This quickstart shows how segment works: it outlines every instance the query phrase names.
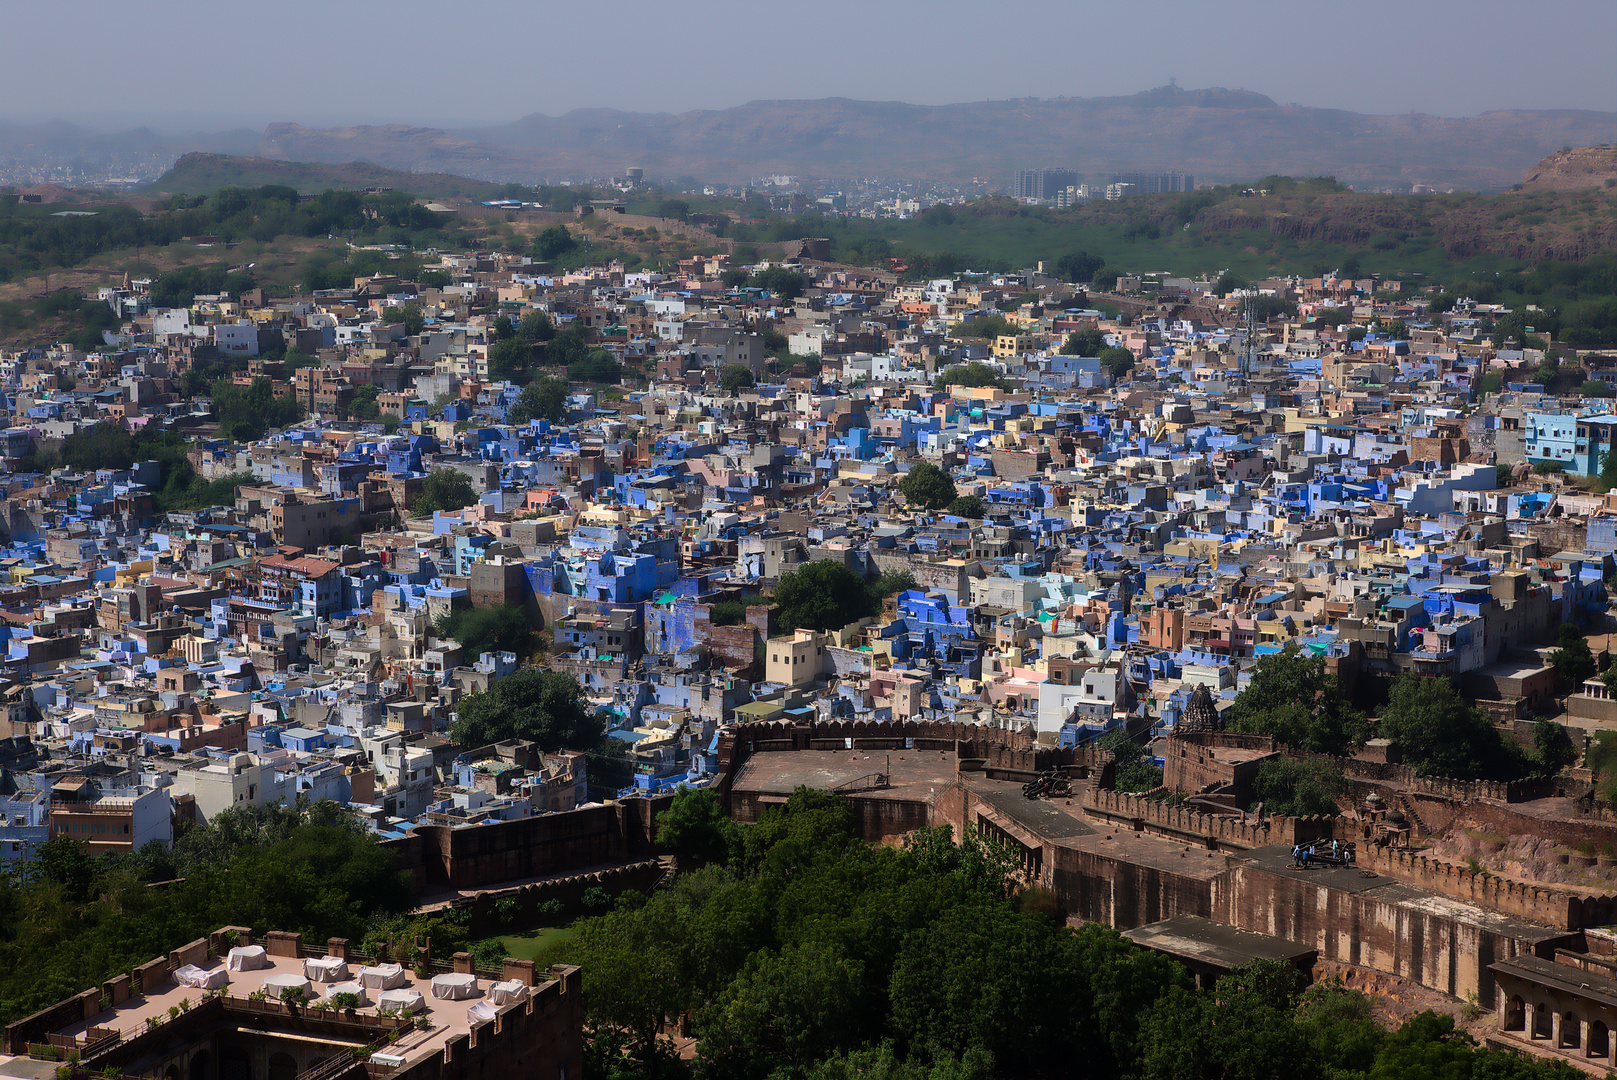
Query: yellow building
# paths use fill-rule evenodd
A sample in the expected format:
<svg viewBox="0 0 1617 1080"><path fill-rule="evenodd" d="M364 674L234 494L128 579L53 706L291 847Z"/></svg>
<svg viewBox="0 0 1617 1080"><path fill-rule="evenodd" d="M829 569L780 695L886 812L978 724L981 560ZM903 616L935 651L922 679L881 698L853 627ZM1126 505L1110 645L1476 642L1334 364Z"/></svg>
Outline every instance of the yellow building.
<svg viewBox="0 0 1617 1080"><path fill-rule="evenodd" d="M1025 334L1002 335L995 338L992 348L992 356L1000 359L1013 358L1027 352L1032 352L1035 348L1035 339L1033 335Z"/></svg>

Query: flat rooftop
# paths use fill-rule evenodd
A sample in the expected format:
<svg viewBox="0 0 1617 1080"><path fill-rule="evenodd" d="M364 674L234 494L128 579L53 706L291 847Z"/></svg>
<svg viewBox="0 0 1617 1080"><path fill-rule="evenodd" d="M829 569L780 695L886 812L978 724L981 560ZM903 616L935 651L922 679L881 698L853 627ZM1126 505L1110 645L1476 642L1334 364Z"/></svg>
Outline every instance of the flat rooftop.
<svg viewBox="0 0 1617 1080"><path fill-rule="evenodd" d="M1070 799L1026 798L1019 782L990 779L980 773L966 773L959 777L965 787L999 812L1045 841L1091 835L1095 830L1092 825L1077 815L1079 800L1076 794Z"/></svg>
<svg viewBox="0 0 1617 1080"><path fill-rule="evenodd" d="M407 966L402 988L416 988L425 1003L420 1015L431 1017L432 1030L411 1029L384 1051L412 1062L429 1053L442 1053L449 1037L468 1033L472 1027L467 1008L485 1000L491 980L479 977L477 997L453 1001L433 998L429 979L420 981ZM201 1003L206 990L182 986L171 978L88 1020L81 1020L57 1029L57 1033L81 1038L89 1028L117 1029L126 1042L144 1031L149 1017L168 1022L168 1009L186 999L193 1007ZM268 956L269 967L254 970L226 972L230 981L224 988L228 998L245 999L273 975L303 974L303 958ZM0 1054L0 1076L38 1076L32 1065L56 1063L35 1062L25 1055ZM355 1027L352 1037L322 1035L320 1041L336 1045L366 1046L376 1035L371 1029ZM242 1014L242 1021L261 1026L274 1021L264 1013ZM367 992L371 1003L356 1011L361 1015L376 1015L376 990ZM215 957L207 970L224 968L225 960ZM350 981L357 978L358 963L349 962ZM324 994L330 984L314 983L314 988ZM340 1013L324 1013L327 1019L336 1019ZM502 1008L524 1007L522 1003Z"/></svg>
<svg viewBox="0 0 1617 1080"><path fill-rule="evenodd" d="M890 787L875 789L884 797L908 797L928 801L936 792L952 788L956 777L956 757L953 750L841 750L796 750L762 751L752 754L732 784L732 790L787 797L800 786L825 790L838 789L842 794L854 796L871 789L872 781L853 783L876 772L890 776Z"/></svg>
<svg viewBox="0 0 1617 1080"><path fill-rule="evenodd" d="M1314 948L1262 933L1230 926L1192 914L1181 914L1160 922L1124 931L1124 935L1142 946L1185 960L1227 971L1254 960L1271 959L1292 963L1312 961L1318 953Z"/></svg>

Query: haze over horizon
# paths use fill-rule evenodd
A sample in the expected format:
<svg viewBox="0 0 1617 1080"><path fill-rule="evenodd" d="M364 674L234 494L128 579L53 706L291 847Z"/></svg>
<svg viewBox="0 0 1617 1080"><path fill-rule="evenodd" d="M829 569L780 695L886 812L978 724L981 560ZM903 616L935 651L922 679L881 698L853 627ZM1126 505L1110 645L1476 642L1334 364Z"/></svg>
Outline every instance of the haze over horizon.
<svg viewBox="0 0 1617 1080"><path fill-rule="evenodd" d="M962 1L865 3L829 0L807 7L706 0L683 6L675 19L650 4L629 3L610 10L492 0L450 8L417 2L285 0L271 11L178 0L138 8L89 0L9 10L0 55L0 118L14 122L67 121L102 131L141 126L176 133L291 122L313 125L405 123L442 127L486 126L589 108L671 113L728 108L755 100L847 98L927 105L1009 99L1123 96L1174 82L1187 89L1222 87L1263 93L1278 102L1385 115L1415 112L1460 118L1498 110L1617 109L1617 70L1608 53L1617 35L1617 5L1607 0L1551 0L1530 8L1500 0L1406 4L1391 0L1365 0L1347 12L1313 0L1241 0L1224 5L1091 6L1035 0L996 5L991 21ZM130 62L68 63L39 43L57 38L71 24L77 56Z"/></svg>

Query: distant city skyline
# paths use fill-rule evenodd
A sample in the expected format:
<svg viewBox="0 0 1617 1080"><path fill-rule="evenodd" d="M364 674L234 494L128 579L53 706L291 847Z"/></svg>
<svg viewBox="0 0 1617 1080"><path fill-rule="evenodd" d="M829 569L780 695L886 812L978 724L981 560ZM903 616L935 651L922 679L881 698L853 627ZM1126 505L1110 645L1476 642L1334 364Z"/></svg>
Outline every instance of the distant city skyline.
<svg viewBox="0 0 1617 1080"><path fill-rule="evenodd" d="M1037 0L1003 3L823 0L811 6L702 0L671 9L631 1L611 7L489 0L450 6L407 0L283 1L270 8L169 0L137 6L101 0L64 0L54 5L12 5L0 45L0 119L29 122L60 119L107 131L143 125L171 133L288 121L314 125L399 122L448 127L484 126L590 108L656 113L721 109L760 99L856 98L926 105L1007 99L1127 95L1175 81L1187 90L1222 86L1265 94L1279 102L1381 114L1416 112L1453 117L1516 109L1617 110L1617 69L1609 54L1617 33L1617 5L1608 0L1544 0L1529 7L1500 0L1364 0L1346 9L1314 0L1232 0L1224 4L1091 5Z"/></svg>

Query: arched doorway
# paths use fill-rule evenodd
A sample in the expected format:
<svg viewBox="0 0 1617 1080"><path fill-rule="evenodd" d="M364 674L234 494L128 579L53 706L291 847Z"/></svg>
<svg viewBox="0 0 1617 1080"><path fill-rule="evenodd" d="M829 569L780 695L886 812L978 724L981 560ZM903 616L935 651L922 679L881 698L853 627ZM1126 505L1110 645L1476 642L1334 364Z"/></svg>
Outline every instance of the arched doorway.
<svg viewBox="0 0 1617 1080"><path fill-rule="evenodd" d="M248 1052L240 1048L234 1047L221 1052L221 1059L219 1065L219 1080L252 1080L252 1069L251 1058Z"/></svg>
<svg viewBox="0 0 1617 1080"><path fill-rule="evenodd" d="M1568 1012L1562 1015L1560 1037L1558 1045L1562 1048L1579 1048L1582 1044L1582 1038L1581 1021L1575 1013Z"/></svg>
<svg viewBox="0 0 1617 1080"><path fill-rule="evenodd" d="M1609 1029L1603 1021L1592 1021L1589 1025L1586 1051L1587 1057L1605 1060L1610 1057L1611 1050Z"/></svg>
<svg viewBox="0 0 1617 1080"><path fill-rule="evenodd" d="M271 1055L269 1059L268 1080L296 1080L298 1071L296 1060L290 1055L283 1052L279 1052Z"/></svg>
<svg viewBox="0 0 1617 1080"><path fill-rule="evenodd" d="M1507 999L1504 1017L1503 1029L1507 1031L1524 1031L1526 1026L1526 1014L1525 1001L1518 994Z"/></svg>
<svg viewBox="0 0 1617 1080"><path fill-rule="evenodd" d="M188 1080L212 1080L210 1069L211 1062L209 1053L206 1049L197 1051L191 1058L188 1067Z"/></svg>
<svg viewBox="0 0 1617 1080"><path fill-rule="evenodd" d="M1536 1039L1550 1039L1553 1035L1553 1017L1548 1007L1542 1003L1538 1003L1534 1009L1534 1024L1532 1037Z"/></svg>
<svg viewBox="0 0 1617 1080"><path fill-rule="evenodd" d="M172 1063L164 1069L163 1076L163 1080L180 1080L180 1071L177 1065Z"/></svg>

